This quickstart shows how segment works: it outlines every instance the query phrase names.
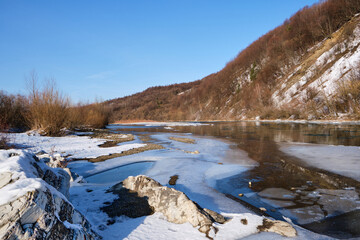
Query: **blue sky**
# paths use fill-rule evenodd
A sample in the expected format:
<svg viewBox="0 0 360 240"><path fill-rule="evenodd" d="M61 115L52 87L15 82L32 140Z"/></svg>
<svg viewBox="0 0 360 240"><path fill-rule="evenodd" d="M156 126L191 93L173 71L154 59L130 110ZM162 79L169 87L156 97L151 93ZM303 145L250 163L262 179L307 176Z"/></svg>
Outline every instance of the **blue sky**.
<svg viewBox="0 0 360 240"><path fill-rule="evenodd" d="M282 23L299 9L318 1L312 0L255 0L251 1L233 0L155 0L151 1L139 0L51 0L0 0L0 89L12 94L25 94L25 79L33 69L37 72L40 80L47 78L55 78L59 89L75 101L105 100L128 95L144 90L149 87L197 80L220 70L243 49L256 39Z"/></svg>

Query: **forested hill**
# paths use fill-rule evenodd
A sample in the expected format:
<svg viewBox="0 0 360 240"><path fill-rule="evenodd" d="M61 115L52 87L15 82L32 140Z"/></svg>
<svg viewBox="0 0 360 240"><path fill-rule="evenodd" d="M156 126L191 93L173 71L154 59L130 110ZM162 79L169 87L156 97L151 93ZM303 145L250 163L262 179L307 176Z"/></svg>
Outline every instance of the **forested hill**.
<svg viewBox="0 0 360 240"><path fill-rule="evenodd" d="M301 10L288 19L280 26L262 36L241 52L220 71L195 82L158 87L153 87L131 96L110 100L105 103L113 109L112 121L123 120L234 120L257 117L274 119L283 118L299 119L324 119L337 118L360 119L360 0L327 0Z"/></svg>

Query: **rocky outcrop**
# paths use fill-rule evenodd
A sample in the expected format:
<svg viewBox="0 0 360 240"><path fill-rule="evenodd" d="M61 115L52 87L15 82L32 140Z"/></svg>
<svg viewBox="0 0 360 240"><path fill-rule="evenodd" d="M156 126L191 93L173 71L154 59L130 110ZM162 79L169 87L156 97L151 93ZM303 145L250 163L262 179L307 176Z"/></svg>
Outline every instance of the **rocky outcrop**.
<svg viewBox="0 0 360 240"><path fill-rule="evenodd" d="M96 239L96 234L92 232L90 225L82 215L77 211L73 207L68 201L53 193L48 189L44 190L36 190L28 193L6 204L0 206L0 239L80 239Z"/></svg>
<svg viewBox="0 0 360 240"><path fill-rule="evenodd" d="M37 157L43 161L46 165L52 168L61 168L70 176L70 180L71 182L74 180L71 172L69 168L65 167L67 166L67 162L64 157L63 157L59 154L57 154L51 155L43 151L39 151L41 152L36 153L36 157Z"/></svg>
<svg viewBox="0 0 360 240"><path fill-rule="evenodd" d="M92 231L90 225L83 215L76 210L68 200L69 190L69 175L64 170L51 168L45 164L45 162L29 152L18 150L9 150L5 151L0 151L0 173L1 177L0 186L0 239L94 239L98 238L97 234Z"/></svg>
<svg viewBox="0 0 360 240"><path fill-rule="evenodd" d="M160 212L171 222L180 224L188 222L192 224L195 227L199 227L199 232L208 233L213 227L212 225L215 220L211 215L187 197L184 193L162 185L156 181L146 176L140 175L135 177L130 176L123 181L123 187L137 193L139 197L146 197L149 205L153 208L155 212Z"/></svg>

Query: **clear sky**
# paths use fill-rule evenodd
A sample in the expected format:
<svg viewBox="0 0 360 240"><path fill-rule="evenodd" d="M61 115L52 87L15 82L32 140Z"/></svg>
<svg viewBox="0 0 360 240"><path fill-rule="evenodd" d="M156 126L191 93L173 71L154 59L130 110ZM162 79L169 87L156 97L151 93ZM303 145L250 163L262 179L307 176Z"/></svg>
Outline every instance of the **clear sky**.
<svg viewBox="0 0 360 240"><path fill-rule="evenodd" d="M40 80L51 77L56 79L58 88L75 101L92 101L96 98L103 100L126 96L144 90L149 87L197 80L220 70L243 49L255 40L277 26L281 24L298 10L317 1L312 0L151 0L5 0L0 0L0 89L12 94L25 94L25 78L33 69L37 72Z"/></svg>

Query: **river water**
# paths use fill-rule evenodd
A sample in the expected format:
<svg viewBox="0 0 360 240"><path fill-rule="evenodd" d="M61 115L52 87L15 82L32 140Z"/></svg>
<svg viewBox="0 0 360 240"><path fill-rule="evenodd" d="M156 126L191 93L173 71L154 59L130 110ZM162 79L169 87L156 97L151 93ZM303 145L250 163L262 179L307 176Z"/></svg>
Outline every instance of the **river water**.
<svg viewBox="0 0 360 240"><path fill-rule="evenodd" d="M231 142L230 146L235 151L239 149L246 152L250 158L258 163L258 165L243 173L221 179L216 182L216 189L254 211L264 215L283 220L283 216L308 229L337 238L360 237L360 202L359 195L360 187L359 178L360 154L358 154L360 143L360 125L352 125L284 123L247 122L214 122L196 126L178 126L174 127L154 126L131 126L115 125L110 128L118 132L131 132L135 134L149 134L159 132L190 133L196 136L214 137ZM232 162L242 164L242 159L237 158L236 153L225 156ZM290 154L287 149L300 149L297 154ZM302 156L313 156L314 162L308 159L302 159ZM343 167L343 173L347 171L351 174L340 174Z"/></svg>

